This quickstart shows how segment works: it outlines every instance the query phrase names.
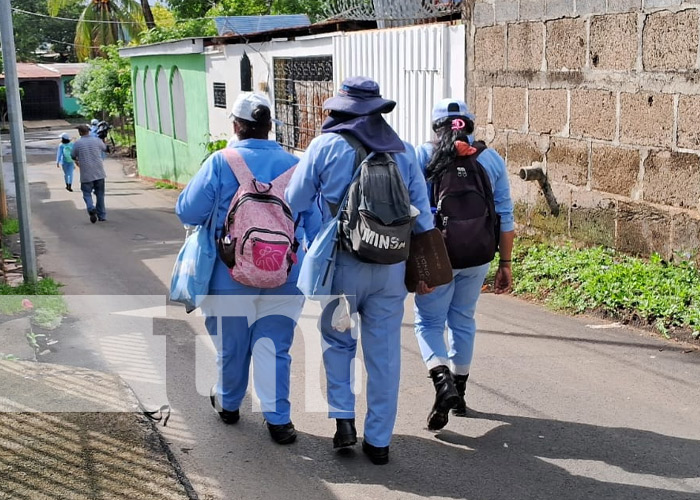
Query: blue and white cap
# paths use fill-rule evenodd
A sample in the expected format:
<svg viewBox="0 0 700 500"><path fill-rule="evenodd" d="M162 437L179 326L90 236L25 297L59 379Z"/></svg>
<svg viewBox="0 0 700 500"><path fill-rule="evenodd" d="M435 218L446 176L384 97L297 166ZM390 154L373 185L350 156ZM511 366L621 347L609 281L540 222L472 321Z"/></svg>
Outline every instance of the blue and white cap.
<svg viewBox="0 0 700 500"><path fill-rule="evenodd" d="M67 133L62 133L59 137L60 139L65 140L70 140L70 135Z"/></svg>
<svg viewBox="0 0 700 500"><path fill-rule="evenodd" d="M453 117L466 117L474 121L474 116L469 111L465 102L463 101L451 98L446 98L437 102L434 106L432 112L432 122L434 123L446 118Z"/></svg>

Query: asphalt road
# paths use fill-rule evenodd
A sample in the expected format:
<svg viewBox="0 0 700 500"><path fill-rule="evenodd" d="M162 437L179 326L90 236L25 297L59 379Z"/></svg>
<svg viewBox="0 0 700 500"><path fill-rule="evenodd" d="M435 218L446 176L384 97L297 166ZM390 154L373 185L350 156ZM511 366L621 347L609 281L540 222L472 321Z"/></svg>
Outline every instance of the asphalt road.
<svg viewBox="0 0 700 500"><path fill-rule="evenodd" d="M407 498L533 499L629 499L700 500L700 354L641 332L615 326L594 318L561 316L511 297L484 295L479 303L477 348L467 394L472 418L452 418L446 429L436 435L426 430L425 419L434 394L412 332L413 317L410 297L404 317L400 406L389 466L372 466L358 450L340 455L332 451L333 422L326 418L319 397L322 368L317 362L319 339L311 307L304 312L293 350L293 420L300 434L296 444L283 448L272 443L249 397L243 405L241 422L234 427L221 424L205 397L212 375L212 351L200 317L187 316L179 305L165 305L170 270L185 233L173 212L175 192L159 190L124 175L117 161L108 161L107 205L109 222L90 224L78 192L68 193L53 159L56 131L29 133L32 212L40 265L65 286L73 317L53 361L117 372L124 376L148 407L167 399L174 409L169 425L160 428L200 498L224 499ZM358 414L364 415L363 395L358 396Z"/></svg>

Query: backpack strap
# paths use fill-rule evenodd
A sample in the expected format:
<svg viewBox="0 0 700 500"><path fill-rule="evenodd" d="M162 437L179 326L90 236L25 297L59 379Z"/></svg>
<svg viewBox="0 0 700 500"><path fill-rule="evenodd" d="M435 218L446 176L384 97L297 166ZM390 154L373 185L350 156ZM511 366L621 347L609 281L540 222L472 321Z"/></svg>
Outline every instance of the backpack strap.
<svg viewBox="0 0 700 500"><path fill-rule="evenodd" d="M286 187L290 181L293 174L297 167L298 163L297 163L277 177L271 181L273 183L278 186Z"/></svg>
<svg viewBox="0 0 700 500"><path fill-rule="evenodd" d="M353 135L348 132L341 132L337 133L355 150L355 159L353 169L353 178L359 167L369 154L364 145ZM348 189L343 199L340 203L336 204L327 201L332 215L336 216L341 206L344 205L350 186L348 184Z"/></svg>
<svg viewBox="0 0 700 500"><path fill-rule="evenodd" d="M248 185L256 180L240 153L234 148L227 147L222 150L224 158L225 158L229 166L240 185Z"/></svg>

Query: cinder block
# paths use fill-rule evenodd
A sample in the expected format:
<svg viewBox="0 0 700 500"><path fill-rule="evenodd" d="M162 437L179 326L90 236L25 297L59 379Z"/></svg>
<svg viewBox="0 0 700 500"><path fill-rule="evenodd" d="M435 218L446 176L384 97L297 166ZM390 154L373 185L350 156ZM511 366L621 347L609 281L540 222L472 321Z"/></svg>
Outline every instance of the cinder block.
<svg viewBox="0 0 700 500"><path fill-rule="evenodd" d="M494 7L492 4L484 3L478 3L474 6L473 15L473 22L476 27L490 26L494 24Z"/></svg>
<svg viewBox="0 0 700 500"><path fill-rule="evenodd" d="M494 4L495 18L496 23L510 22L518 20L519 11L518 0L496 0Z"/></svg>
<svg viewBox="0 0 700 500"><path fill-rule="evenodd" d="M526 22L524 23L509 24L508 29L508 40L507 45L508 49L507 68L510 70L521 71L540 71L542 67L543 57L544 33L544 23L538 22Z"/></svg>
<svg viewBox="0 0 700 500"><path fill-rule="evenodd" d="M551 181L571 184L577 186L586 186L588 179L588 163L589 165L588 145L586 142L577 140L561 138L552 138L546 157L547 159L547 175Z"/></svg>
<svg viewBox="0 0 700 500"><path fill-rule="evenodd" d="M642 5L642 0L607 0L607 11L610 13L628 12L633 11L637 11L641 10Z"/></svg>
<svg viewBox="0 0 700 500"><path fill-rule="evenodd" d="M617 205L615 200L595 191L579 191L573 190L570 217L570 236L575 240L597 245L602 245L613 248L615 241L615 224Z"/></svg>
<svg viewBox="0 0 700 500"><path fill-rule="evenodd" d="M563 19L559 20L546 22L546 55L547 67L548 71L576 70L584 68L586 59L586 30L585 21L581 19Z"/></svg>
<svg viewBox="0 0 700 500"><path fill-rule="evenodd" d="M616 108L616 96L612 92L599 90L572 90L571 95L570 136L582 136L605 140L611 140L615 139L617 117Z"/></svg>
<svg viewBox="0 0 700 500"><path fill-rule="evenodd" d="M501 157L507 160L507 148L508 140L507 133L503 132L495 135L492 141L488 143L489 147L494 149ZM509 171L513 172L509 167Z"/></svg>
<svg viewBox="0 0 700 500"><path fill-rule="evenodd" d="M641 92L636 94L622 93L620 97L621 104L620 121L620 141L624 143L662 147L671 147L673 142L673 127L674 119L673 96L666 94Z"/></svg>
<svg viewBox="0 0 700 500"><path fill-rule="evenodd" d="M698 31L698 21L699 15L697 9L690 9L676 13L662 11L651 14L646 18L643 30L643 61L644 69L648 71L673 70L672 71L693 69L697 67L698 47L699 38Z"/></svg>
<svg viewBox="0 0 700 500"><path fill-rule="evenodd" d="M637 150L628 149L612 146L594 144L592 150L592 156L591 185L593 189L609 193L617 194L629 197L636 185L640 167L640 156Z"/></svg>
<svg viewBox="0 0 700 500"><path fill-rule="evenodd" d="M630 70L635 68L637 59L638 47L638 37L637 14L628 14L597 16L591 17L590 34L590 64L593 69L618 70Z"/></svg>
<svg viewBox="0 0 700 500"><path fill-rule="evenodd" d="M697 154L683 153L675 153L667 151L661 151L649 155L645 162L643 187L644 195L644 200L660 204L695 209L700 206L700 158Z"/></svg>
<svg viewBox="0 0 700 500"><path fill-rule="evenodd" d="M476 30L475 41L475 69L479 71L495 72L505 69L505 50L506 44L505 40L506 28L504 25L479 28Z"/></svg>
<svg viewBox="0 0 700 500"><path fill-rule="evenodd" d="M475 116L475 124L479 127L483 127L489 123L489 118L488 114L490 101L490 88L484 87L476 87L474 96L475 102L474 112Z"/></svg>
<svg viewBox="0 0 700 500"><path fill-rule="evenodd" d="M507 129L520 131L524 129L526 121L526 89L513 87L493 87L492 120L497 129Z"/></svg>
<svg viewBox="0 0 700 500"><path fill-rule="evenodd" d="M671 258L671 248L670 244L671 238L672 216L667 212L659 210L651 206L639 203L619 202L618 207L618 228L616 248L625 252L647 256L656 251L665 258Z"/></svg>
<svg viewBox="0 0 700 500"><path fill-rule="evenodd" d="M658 8L662 8L676 6L680 6L683 0L644 0L644 8L647 9Z"/></svg>
<svg viewBox="0 0 700 500"><path fill-rule="evenodd" d="M678 146L683 148L696 149L700 150L700 96L681 96L679 100L678 115Z"/></svg>
<svg viewBox="0 0 700 500"><path fill-rule="evenodd" d="M548 134L554 134L561 133L565 128L567 121L567 116L568 100L567 91L563 89L549 89L541 90L533 89L529 91L529 131Z"/></svg>
<svg viewBox="0 0 700 500"><path fill-rule="evenodd" d="M548 19L560 18L574 15L574 2L570 0L546 0L545 15Z"/></svg>
<svg viewBox="0 0 700 500"><path fill-rule="evenodd" d="M576 11L577 15L582 16L592 14L604 14L606 11L606 0L577 0L576 5Z"/></svg>
<svg viewBox="0 0 700 500"><path fill-rule="evenodd" d="M520 169L524 167L530 167L535 163L541 163L544 159L544 155L538 143L539 136L515 133L508 133L507 152L508 170L516 176Z"/></svg>
<svg viewBox="0 0 700 500"><path fill-rule="evenodd" d="M519 13L519 19L522 21L537 21L543 19L545 12L545 3L541 0L520 0Z"/></svg>
<svg viewBox="0 0 700 500"><path fill-rule="evenodd" d="M683 258L691 258L694 254L696 263L700 264L700 252L697 250L700 249L700 218L694 217L687 213L680 212L673 215L672 248L674 252L679 252Z"/></svg>

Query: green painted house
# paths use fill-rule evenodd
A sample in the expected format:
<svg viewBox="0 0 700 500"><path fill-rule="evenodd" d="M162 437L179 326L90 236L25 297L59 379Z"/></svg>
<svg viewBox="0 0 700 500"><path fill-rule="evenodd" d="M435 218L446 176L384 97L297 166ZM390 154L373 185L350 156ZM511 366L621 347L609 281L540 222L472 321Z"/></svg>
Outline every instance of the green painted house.
<svg viewBox="0 0 700 500"><path fill-rule="evenodd" d="M136 138L138 152L140 176L148 178L169 180L183 185L195 174L206 154L206 145L209 140L209 123L206 94L205 57L202 52L203 39L189 39L180 41L123 49L120 54L131 58Z"/></svg>

